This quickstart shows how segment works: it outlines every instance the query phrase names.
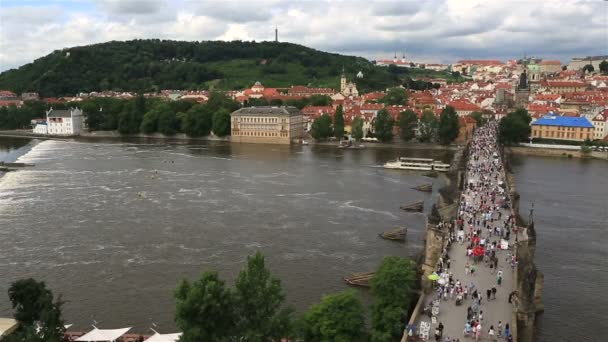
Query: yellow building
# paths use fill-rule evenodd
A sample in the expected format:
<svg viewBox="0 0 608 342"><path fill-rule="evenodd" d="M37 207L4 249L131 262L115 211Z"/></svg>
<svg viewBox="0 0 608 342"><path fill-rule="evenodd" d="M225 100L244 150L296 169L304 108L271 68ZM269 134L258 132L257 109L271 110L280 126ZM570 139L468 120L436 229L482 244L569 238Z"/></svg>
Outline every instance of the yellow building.
<svg viewBox="0 0 608 342"><path fill-rule="evenodd" d="M295 107L289 106L276 107L270 106L265 106L261 107L248 107L237 110L231 114L231 139L233 142L246 143L261 143L284 144L290 144L293 140L302 138L304 130L304 123L303 116L300 110Z"/></svg>
<svg viewBox="0 0 608 342"><path fill-rule="evenodd" d="M531 126L533 138L537 138L563 140L583 141L587 139L592 140L594 139L594 126L586 117L568 117L549 114L533 122Z"/></svg>

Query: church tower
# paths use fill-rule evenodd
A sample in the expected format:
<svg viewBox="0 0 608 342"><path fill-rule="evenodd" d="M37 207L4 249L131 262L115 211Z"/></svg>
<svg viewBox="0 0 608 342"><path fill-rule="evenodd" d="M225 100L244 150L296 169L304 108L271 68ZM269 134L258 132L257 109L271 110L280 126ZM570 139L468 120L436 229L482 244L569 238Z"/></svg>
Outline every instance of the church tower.
<svg viewBox="0 0 608 342"><path fill-rule="evenodd" d="M343 93L346 89L347 82L345 72L343 66L343 68L340 81L340 92Z"/></svg>

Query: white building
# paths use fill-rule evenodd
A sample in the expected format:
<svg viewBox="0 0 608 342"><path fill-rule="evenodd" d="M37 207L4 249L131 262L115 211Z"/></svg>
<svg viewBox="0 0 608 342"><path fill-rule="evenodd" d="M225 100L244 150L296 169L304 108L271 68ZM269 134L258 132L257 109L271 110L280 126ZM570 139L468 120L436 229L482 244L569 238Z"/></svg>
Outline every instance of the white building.
<svg viewBox="0 0 608 342"><path fill-rule="evenodd" d="M608 118L608 110L603 111L605 112L599 114L591 121L594 126L594 139L597 140L601 140L605 138L608 134L608 124L607 126Z"/></svg>
<svg viewBox="0 0 608 342"><path fill-rule="evenodd" d="M83 125L83 117L82 110L75 108L71 108L67 110L57 110L51 109L46 113L47 119L47 127L49 135L80 135Z"/></svg>
<svg viewBox="0 0 608 342"><path fill-rule="evenodd" d="M34 135L35 134L46 135L48 134L48 127L46 122L39 122L41 123L37 123L33 130Z"/></svg>

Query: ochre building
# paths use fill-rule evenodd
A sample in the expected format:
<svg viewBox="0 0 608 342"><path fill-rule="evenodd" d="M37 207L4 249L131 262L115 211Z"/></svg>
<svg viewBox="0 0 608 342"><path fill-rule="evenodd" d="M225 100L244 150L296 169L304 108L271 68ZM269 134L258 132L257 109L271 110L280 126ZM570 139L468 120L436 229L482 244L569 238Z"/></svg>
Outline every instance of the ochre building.
<svg viewBox="0 0 608 342"><path fill-rule="evenodd" d="M302 139L304 128L304 123L303 116L300 110L295 107L289 106L274 107L272 106L264 106L262 107L248 107L239 109L231 114L231 139L233 142L250 143L290 144L292 141Z"/></svg>
<svg viewBox="0 0 608 342"><path fill-rule="evenodd" d="M594 140L594 126L586 117L568 117L549 114L533 122L531 126L533 138L539 138L563 140L582 141L587 139Z"/></svg>

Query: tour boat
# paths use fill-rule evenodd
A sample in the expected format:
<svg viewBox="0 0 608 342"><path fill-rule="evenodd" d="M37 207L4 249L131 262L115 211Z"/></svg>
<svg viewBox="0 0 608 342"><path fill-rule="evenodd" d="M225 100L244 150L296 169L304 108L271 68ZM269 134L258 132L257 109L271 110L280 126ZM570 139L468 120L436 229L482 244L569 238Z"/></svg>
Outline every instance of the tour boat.
<svg viewBox="0 0 608 342"><path fill-rule="evenodd" d="M451 166L449 164L441 163L441 162L426 158L410 158L400 157L396 160L387 162L383 166L384 168L391 169L415 170L424 171L434 171L447 172Z"/></svg>

